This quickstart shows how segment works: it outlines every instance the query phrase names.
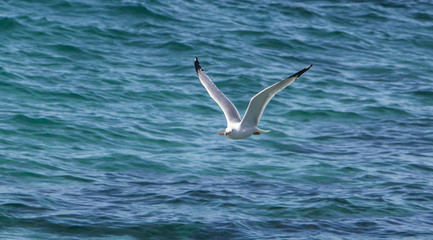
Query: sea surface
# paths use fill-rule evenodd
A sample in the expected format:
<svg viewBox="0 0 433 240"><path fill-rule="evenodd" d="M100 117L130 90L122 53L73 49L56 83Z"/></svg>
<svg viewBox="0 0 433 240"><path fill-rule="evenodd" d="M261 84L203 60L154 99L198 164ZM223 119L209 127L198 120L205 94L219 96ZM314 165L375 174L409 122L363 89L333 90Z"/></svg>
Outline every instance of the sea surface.
<svg viewBox="0 0 433 240"><path fill-rule="evenodd" d="M310 239L433 239L433 1L373 1L313 1L97 0L6 0L0 2L0 239L128 239ZM202 86L194 71L194 57L198 57L203 68L243 115L251 97L264 88L312 64L312 68L299 79L274 97L265 110L259 126L271 132L241 140L234 140L216 134L227 127L224 115Z"/></svg>

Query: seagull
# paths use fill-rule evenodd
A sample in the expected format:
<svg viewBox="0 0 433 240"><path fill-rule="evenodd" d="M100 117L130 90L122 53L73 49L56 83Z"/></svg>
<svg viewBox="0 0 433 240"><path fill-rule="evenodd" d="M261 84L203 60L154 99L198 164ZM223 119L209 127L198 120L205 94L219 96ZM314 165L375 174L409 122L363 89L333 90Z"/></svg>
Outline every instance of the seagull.
<svg viewBox="0 0 433 240"><path fill-rule="evenodd" d="M227 127L225 131L217 134L221 135L228 136L232 139L243 139L251 136L252 135L258 135L261 133L269 132L271 130L262 130L257 127L263 112L268 102L272 99L274 95L292 83L313 66L312 64L298 72L264 89L252 97L242 120L237 109L234 105L217 87L207 75L201 67L196 56L194 63L196 72L201 82L209 94L222 110L223 111L227 121Z"/></svg>

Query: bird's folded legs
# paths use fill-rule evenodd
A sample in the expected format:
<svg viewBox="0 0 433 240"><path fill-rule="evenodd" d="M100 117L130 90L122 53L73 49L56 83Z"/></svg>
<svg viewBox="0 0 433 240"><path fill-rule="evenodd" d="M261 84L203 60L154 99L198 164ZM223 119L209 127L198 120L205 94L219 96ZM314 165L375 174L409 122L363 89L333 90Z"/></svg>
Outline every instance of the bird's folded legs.
<svg viewBox="0 0 433 240"><path fill-rule="evenodd" d="M230 134L230 132L220 132L217 134L221 135L225 135L226 136Z"/></svg>
<svg viewBox="0 0 433 240"><path fill-rule="evenodd" d="M259 135L261 133L259 132L254 132L253 135Z"/></svg>

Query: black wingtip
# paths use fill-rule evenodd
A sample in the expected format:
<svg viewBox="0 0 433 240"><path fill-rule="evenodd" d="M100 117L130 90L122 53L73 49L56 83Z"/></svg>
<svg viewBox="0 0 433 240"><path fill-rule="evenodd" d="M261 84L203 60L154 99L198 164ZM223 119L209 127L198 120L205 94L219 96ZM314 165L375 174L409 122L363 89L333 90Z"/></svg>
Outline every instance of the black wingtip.
<svg viewBox="0 0 433 240"><path fill-rule="evenodd" d="M309 66L296 73L289 77L294 77L298 78L304 73L310 69L313 65L314 64L310 64Z"/></svg>
<svg viewBox="0 0 433 240"><path fill-rule="evenodd" d="M194 62L195 69L197 74L198 74L198 71L203 69L201 67L200 65L197 57L195 57Z"/></svg>

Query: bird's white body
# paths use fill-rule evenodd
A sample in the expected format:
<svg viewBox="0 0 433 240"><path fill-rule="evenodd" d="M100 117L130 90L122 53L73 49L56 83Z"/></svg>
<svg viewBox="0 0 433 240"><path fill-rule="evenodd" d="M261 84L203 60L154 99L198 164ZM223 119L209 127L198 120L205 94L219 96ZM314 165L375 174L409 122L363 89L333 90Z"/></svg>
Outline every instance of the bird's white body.
<svg viewBox="0 0 433 240"><path fill-rule="evenodd" d="M266 88L257 94L251 99L247 109L242 119L241 119L238 111L231 101L220 91L202 69L196 57L195 60L195 68L198 76L201 82L208 92L211 97L213 98L223 111L226 117L227 123L226 131L218 134L228 136L233 139L243 139L253 135L258 135L264 132L268 132L268 130L262 130L257 127L265 107L275 94L289 85L302 75L305 72L310 69L312 65L296 73L291 76L280 81Z"/></svg>
<svg viewBox="0 0 433 240"><path fill-rule="evenodd" d="M230 133L228 134L224 134L227 135L233 139L241 139L246 138L252 135L253 133L258 131L256 127L250 126L246 127L242 127L240 122L236 123L232 123L226 128L225 133Z"/></svg>

